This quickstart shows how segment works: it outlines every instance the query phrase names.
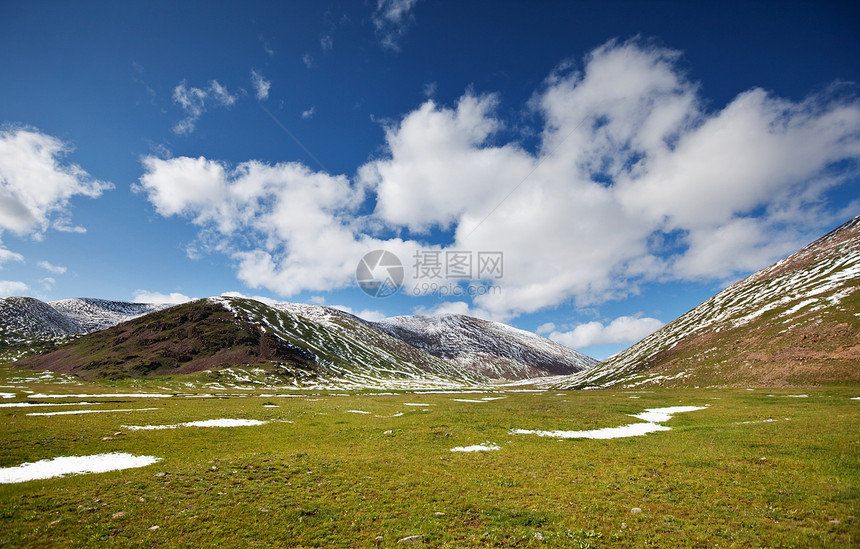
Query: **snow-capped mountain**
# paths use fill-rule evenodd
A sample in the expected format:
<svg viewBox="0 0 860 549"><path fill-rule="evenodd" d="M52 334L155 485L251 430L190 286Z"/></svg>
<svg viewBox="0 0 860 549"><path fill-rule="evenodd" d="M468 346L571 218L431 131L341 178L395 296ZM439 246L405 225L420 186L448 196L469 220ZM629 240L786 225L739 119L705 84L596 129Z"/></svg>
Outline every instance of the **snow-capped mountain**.
<svg viewBox="0 0 860 549"><path fill-rule="evenodd" d="M44 350L70 337L97 331L169 306L165 304L149 304L120 302L86 298L46 302L31 297L9 297L0 299L0 360L12 360Z"/></svg>
<svg viewBox="0 0 860 549"><path fill-rule="evenodd" d="M466 317L443 318L451 335L436 327L429 330L431 338L443 333L440 347L427 346L433 353L387 332L372 323L339 310L321 306L284 303L269 305L250 299L220 296L159 310L83 336L51 352L18 362L23 367L50 369L90 377L112 378L183 374L205 371L216 378L241 369L243 378L254 377L258 383L307 387L378 388L455 388L484 385L495 380L512 380L577 370L581 364L591 365L594 361L540 337L505 326ZM119 317L104 313L105 306L84 307L72 299L75 309L85 325L96 326L96 319L108 323ZM411 331L404 330L412 339L428 321L420 318ZM141 309L128 306L122 310L131 315ZM487 366L476 369L473 363L482 360ZM464 347L459 353L455 350L458 340ZM404 321L389 322L389 327Z"/></svg>
<svg viewBox="0 0 860 549"><path fill-rule="evenodd" d="M169 304L136 303L123 302L89 298L75 298L48 302L47 304L55 310L77 324L79 328L78 333L82 334L105 329L126 321L169 307Z"/></svg>
<svg viewBox="0 0 860 549"><path fill-rule="evenodd" d="M543 337L499 323L462 315L441 315L437 316L399 316L372 323L375 327L432 355L453 361L463 367L491 378L514 380L573 373L593 367L598 361Z"/></svg>
<svg viewBox="0 0 860 549"><path fill-rule="evenodd" d="M799 385L860 381L860 225L859 216L784 259L736 283L641 341L591 370L553 381L556 387L604 387L613 385L634 386L646 384L679 385Z"/></svg>

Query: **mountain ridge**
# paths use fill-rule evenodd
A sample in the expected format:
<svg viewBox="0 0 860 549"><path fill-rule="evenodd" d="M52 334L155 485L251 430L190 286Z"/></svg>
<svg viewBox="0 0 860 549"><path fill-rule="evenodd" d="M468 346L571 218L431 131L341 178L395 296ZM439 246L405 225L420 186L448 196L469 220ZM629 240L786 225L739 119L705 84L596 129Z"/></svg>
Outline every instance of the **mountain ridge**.
<svg viewBox="0 0 860 549"><path fill-rule="evenodd" d="M768 386L860 382L860 287L860 219L859 215L783 259L735 283L629 348L615 355L592 370L553 381L553 386L559 388L593 388L619 385L630 387L653 384L664 385L739 385L748 384Z"/></svg>
<svg viewBox="0 0 860 549"><path fill-rule="evenodd" d="M276 378L289 383L320 384L326 379L342 386L398 385L398 379L414 386L419 380L433 386L475 385L548 375L562 369L577 371L583 363L554 364L555 371L543 370L543 364L527 365L520 363L515 356L503 356L510 346L486 343L482 363L495 368L475 368L469 360L453 360L428 352L382 330L373 323L336 309L315 305L284 303L267 304L244 298L221 296L160 309L82 336L49 353L20 361L22 367L43 368L90 377L116 378L168 374L184 374L213 369L267 364L277 370ZM78 324L100 326L98 322L114 322L120 313L128 315L142 311L140 305L111 301L108 308L119 313L105 316L102 310L106 306L97 300L65 300L81 317L96 311L96 318ZM494 326L496 332L519 333L515 328ZM501 333L487 333L484 338L500 337ZM571 351L558 356L583 356ZM544 338L529 336L539 344ZM472 319L473 323L486 322Z"/></svg>

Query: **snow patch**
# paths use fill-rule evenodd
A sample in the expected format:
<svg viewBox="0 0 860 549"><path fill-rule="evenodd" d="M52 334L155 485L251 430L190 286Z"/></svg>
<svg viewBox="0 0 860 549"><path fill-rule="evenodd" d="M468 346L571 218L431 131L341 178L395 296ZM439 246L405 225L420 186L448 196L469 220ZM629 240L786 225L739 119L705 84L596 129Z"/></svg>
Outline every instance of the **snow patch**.
<svg viewBox="0 0 860 549"><path fill-rule="evenodd" d="M365 414L370 414L370 412L359 410L347 410L346 413Z"/></svg>
<svg viewBox="0 0 860 549"><path fill-rule="evenodd" d="M0 393L0 398L15 398L15 393L1 392Z"/></svg>
<svg viewBox="0 0 860 549"><path fill-rule="evenodd" d="M533 434L544 437L563 438L611 439L618 438L623 438L635 436L641 436L653 432L670 430L670 428L665 426L654 423L638 423L618 427L581 431L551 431L514 429L511 434Z"/></svg>
<svg viewBox="0 0 860 549"><path fill-rule="evenodd" d="M183 427L231 427L252 426L265 425L267 421L240 419L213 419L211 420L206 420L187 422L177 424L159 425L134 426L124 425L122 427L129 430L152 430L175 429Z"/></svg>
<svg viewBox="0 0 860 549"><path fill-rule="evenodd" d="M39 403L19 402L14 403L0 403L0 408L13 407L39 407L62 406L71 406L94 405L101 405L102 403L81 402L59 403Z"/></svg>
<svg viewBox="0 0 860 549"><path fill-rule="evenodd" d="M168 398L176 396L172 394L150 393L113 393L91 394L46 394L40 393L31 395L27 398L32 399L63 398L124 398L128 397L133 398Z"/></svg>
<svg viewBox="0 0 860 549"><path fill-rule="evenodd" d="M638 414L631 414L631 416L644 421L654 423L662 423L668 421L674 414L700 410L706 409L705 407L687 406L677 406L675 407L670 407L650 409L646 409L644 413Z"/></svg>
<svg viewBox="0 0 860 549"><path fill-rule="evenodd" d="M671 430L671 428L658 424L670 420L673 414L706 409L705 407L687 406L663 407L662 408L646 409L644 413L631 416L648 422L601 429L580 431L563 431L559 430L553 431L516 429L511 430L511 434L533 434L546 437L561 438L611 439L645 435L652 432Z"/></svg>
<svg viewBox="0 0 860 549"><path fill-rule="evenodd" d="M470 452L493 451L500 450L500 446L487 442L485 442L480 444L476 445L461 447L456 447L449 450L452 452Z"/></svg>
<svg viewBox="0 0 860 549"><path fill-rule="evenodd" d="M108 453L86 456L70 456L47 459L12 467L0 468L0 483L19 483L34 480L86 473L97 473L142 467L158 462L161 459L151 456L137 456L126 453Z"/></svg>

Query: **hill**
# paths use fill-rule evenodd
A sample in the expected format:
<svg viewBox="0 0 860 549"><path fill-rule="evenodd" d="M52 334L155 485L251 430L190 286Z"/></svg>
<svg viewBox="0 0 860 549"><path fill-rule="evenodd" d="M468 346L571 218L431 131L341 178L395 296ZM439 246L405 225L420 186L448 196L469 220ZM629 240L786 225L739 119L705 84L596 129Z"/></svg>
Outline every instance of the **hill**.
<svg viewBox="0 0 860 549"><path fill-rule="evenodd" d="M735 385L782 386L860 382L860 268L860 220L859 216L779 262L736 283L641 341L591 370L554 381L557 387L571 388L650 385L685 386Z"/></svg>

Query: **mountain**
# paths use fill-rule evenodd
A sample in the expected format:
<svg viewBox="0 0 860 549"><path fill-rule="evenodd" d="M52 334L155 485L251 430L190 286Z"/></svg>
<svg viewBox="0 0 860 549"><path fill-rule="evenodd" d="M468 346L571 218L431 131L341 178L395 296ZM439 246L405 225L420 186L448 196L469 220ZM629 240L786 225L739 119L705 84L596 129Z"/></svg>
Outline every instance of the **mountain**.
<svg viewBox="0 0 860 549"><path fill-rule="evenodd" d="M45 302L29 297L0 298L0 361L13 360L52 348L57 344L75 336L106 328L127 320L167 307L167 304L152 304L130 303L87 298Z"/></svg>
<svg viewBox="0 0 860 549"><path fill-rule="evenodd" d="M795 253L731 286L628 349L614 356L591 370L553 381L554 386L562 388L604 387L616 385L631 387L643 385L689 386L732 385L782 386L860 382L860 220L859 216Z"/></svg>
<svg viewBox="0 0 860 549"><path fill-rule="evenodd" d="M47 302L48 305L58 312L76 323L79 327L81 334L88 333L108 328L129 320L169 307L169 304L134 303L88 298L78 298Z"/></svg>
<svg viewBox="0 0 860 549"><path fill-rule="evenodd" d="M52 352L20 361L19 366L73 373L85 378L121 378L194 373L206 370L238 368L259 373L261 382L271 385L408 388L421 387L456 387L486 383L486 379L392 337L351 315L325 307L282 304L277 308L249 299L221 297L195 301L165 309L79 338Z"/></svg>
<svg viewBox="0 0 860 549"><path fill-rule="evenodd" d="M499 323L461 315L442 315L438 316L402 316L386 319L373 324L379 329L432 355L450 360L464 368L494 379L518 380L553 375L569 374L594 367L598 361L538 335Z"/></svg>

